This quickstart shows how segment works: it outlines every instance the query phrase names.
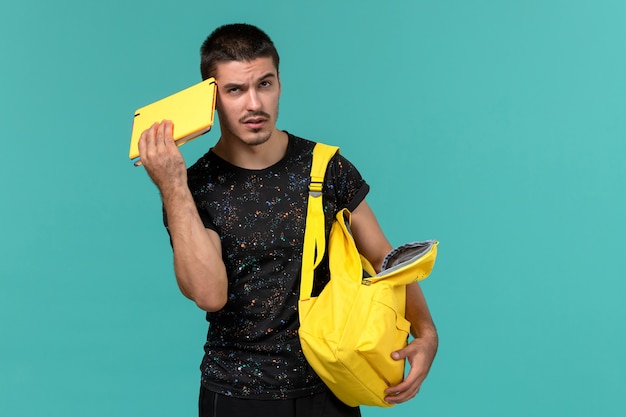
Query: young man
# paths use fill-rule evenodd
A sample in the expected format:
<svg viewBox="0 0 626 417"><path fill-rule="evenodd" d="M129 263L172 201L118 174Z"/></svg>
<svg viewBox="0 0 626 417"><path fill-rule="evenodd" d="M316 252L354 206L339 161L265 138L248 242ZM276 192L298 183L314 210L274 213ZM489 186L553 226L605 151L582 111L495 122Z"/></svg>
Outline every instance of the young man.
<svg viewBox="0 0 626 417"><path fill-rule="evenodd" d="M204 42L201 49L201 70L203 79L215 76L218 86L217 109L222 134L213 148L188 169L172 137L174 127L170 121L156 123L142 134L139 145L143 165L161 193L173 250L176 279L182 293L205 311L210 324L201 369L200 416L272 415L277 416L359 416L359 409L346 406L332 395L306 362L299 343L297 305L310 169L314 142L296 137L276 127L281 89L278 54L270 38L258 28L244 23L219 27ZM324 203L328 228L337 210L346 207L352 211L352 232L360 250L379 271L382 261L391 248L365 198L369 188L355 167L341 155L336 155L329 164L325 184ZM415 339L404 349L389 354L396 360L408 360L411 368L407 378L397 386L389 387L387 402L401 403L415 396L428 372L438 346L437 334L419 285L415 283L407 286L407 314ZM323 268L315 274L318 294L328 280L328 270Z"/></svg>

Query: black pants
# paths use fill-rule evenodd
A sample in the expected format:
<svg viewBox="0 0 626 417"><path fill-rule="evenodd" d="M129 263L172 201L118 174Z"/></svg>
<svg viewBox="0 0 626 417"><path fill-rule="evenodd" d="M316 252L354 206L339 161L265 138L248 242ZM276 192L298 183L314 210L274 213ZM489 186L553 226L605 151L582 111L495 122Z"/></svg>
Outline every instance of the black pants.
<svg viewBox="0 0 626 417"><path fill-rule="evenodd" d="M199 401L199 417L249 417L253 416L272 417L361 417L360 408L347 406L339 400L328 390L321 393L294 399L282 400L258 400L237 398L214 393L201 386Z"/></svg>

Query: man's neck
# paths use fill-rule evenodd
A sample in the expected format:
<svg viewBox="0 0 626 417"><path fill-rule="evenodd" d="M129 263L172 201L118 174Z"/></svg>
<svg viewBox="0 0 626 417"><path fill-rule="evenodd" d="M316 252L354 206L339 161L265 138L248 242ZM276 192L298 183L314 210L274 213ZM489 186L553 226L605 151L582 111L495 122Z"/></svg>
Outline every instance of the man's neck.
<svg viewBox="0 0 626 417"><path fill-rule="evenodd" d="M235 166L245 169L256 170L267 168L277 163L284 157L287 150L288 141L288 137L287 133L276 129L265 143L257 145L249 145L236 138L232 138L222 135L212 150L220 157Z"/></svg>

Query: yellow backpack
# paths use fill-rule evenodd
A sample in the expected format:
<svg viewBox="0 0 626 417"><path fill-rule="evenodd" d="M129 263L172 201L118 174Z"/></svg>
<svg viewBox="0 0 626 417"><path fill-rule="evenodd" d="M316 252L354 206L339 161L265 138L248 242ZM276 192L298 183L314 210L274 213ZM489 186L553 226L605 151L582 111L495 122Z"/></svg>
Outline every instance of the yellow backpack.
<svg viewBox="0 0 626 417"><path fill-rule="evenodd" d="M406 346L411 324L405 319L406 285L428 277L434 265L438 242L433 240L407 244L392 250L385 259L382 272L376 274L370 263L358 252L350 231L350 213L346 208L338 212L331 228L328 245L330 280L318 297L311 297L314 270L321 261L326 250L322 196L322 189L327 163L340 148L318 143L314 150L303 254L299 310L300 327L299 334L304 354L313 369L340 400L351 406L366 405L389 407L393 405L384 401L385 389L400 383L404 377L404 361L391 359L391 353Z"/></svg>

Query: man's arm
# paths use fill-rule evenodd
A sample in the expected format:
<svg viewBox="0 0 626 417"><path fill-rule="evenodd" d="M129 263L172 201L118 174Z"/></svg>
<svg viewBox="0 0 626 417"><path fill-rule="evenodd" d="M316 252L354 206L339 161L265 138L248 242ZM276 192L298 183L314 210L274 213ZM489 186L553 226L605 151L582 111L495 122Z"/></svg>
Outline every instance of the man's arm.
<svg viewBox="0 0 626 417"><path fill-rule="evenodd" d="M182 293L193 301L204 311L216 311L222 308L227 300L227 277L221 254L221 242L216 232L205 228L201 220L187 183L187 173L184 160L173 139L173 125L169 120L154 125L142 133L138 146L141 160L146 170L160 192L167 215L174 256L174 266L177 282Z"/></svg>
<svg viewBox="0 0 626 417"><path fill-rule="evenodd" d="M352 213L351 218L351 231L358 249L372 265L375 268L376 272L380 272L385 256L393 249L383 232L373 212L364 199Z"/></svg>
<svg viewBox="0 0 626 417"><path fill-rule="evenodd" d="M414 397L418 392L430 369L438 348L438 337L436 329L419 284L416 282L406 286L406 318L411 324L411 331L414 339L406 348L391 353L394 360L408 360L411 368L405 380L396 386L388 388L385 400L390 403L402 403ZM386 254L392 249L369 205L364 201L352 212L352 219L351 230L359 251L371 262L378 273Z"/></svg>
<svg viewBox="0 0 626 417"><path fill-rule="evenodd" d="M408 360L411 368L405 380L396 386L387 389L388 395L385 400L390 403L402 403L414 397L418 392L429 371L438 349L438 335L420 286L417 282L406 286L407 293L406 318L411 324L411 332L414 337L413 341L405 348L392 353L392 358L396 360Z"/></svg>

